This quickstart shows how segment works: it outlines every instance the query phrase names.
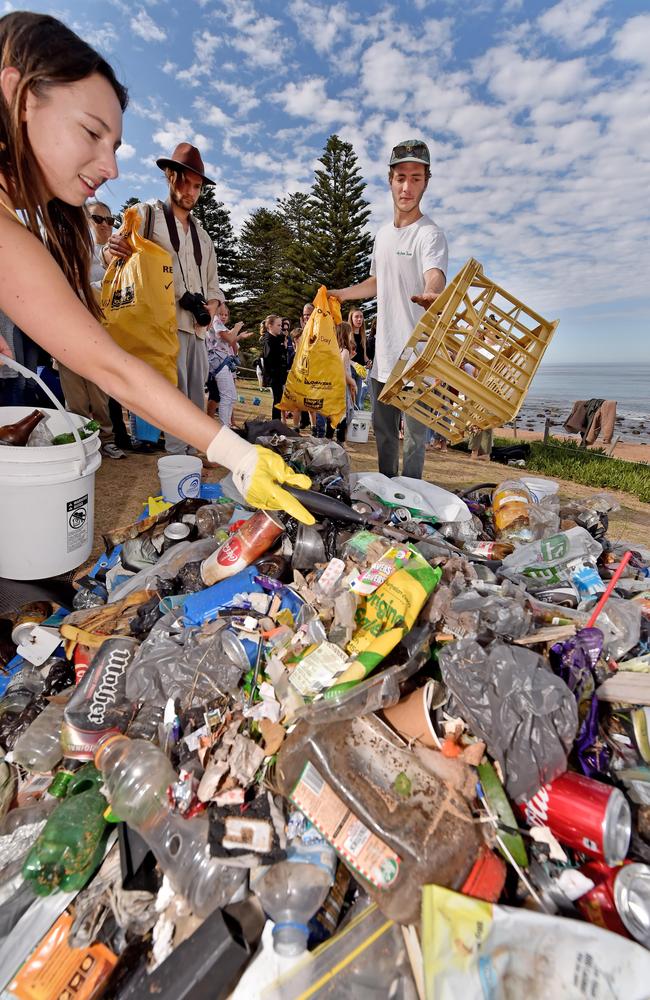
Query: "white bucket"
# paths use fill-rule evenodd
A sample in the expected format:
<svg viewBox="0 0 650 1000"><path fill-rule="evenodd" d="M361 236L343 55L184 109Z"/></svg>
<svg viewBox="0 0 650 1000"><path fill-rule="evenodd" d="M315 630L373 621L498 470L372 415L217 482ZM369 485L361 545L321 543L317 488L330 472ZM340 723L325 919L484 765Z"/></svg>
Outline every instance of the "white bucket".
<svg viewBox="0 0 650 1000"><path fill-rule="evenodd" d="M533 497L534 501L538 503L546 497L556 495L559 490L559 483L551 479L541 478L526 477L521 480Z"/></svg>
<svg viewBox="0 0 650 1000"><path fill-rule="evenodd" d="M371 412L355 410L352 413L347 432L347 440L352 442L363 443L368 442L371 417Z"/></svg>
<svg viewBox="0 0 650 1000"><path fill-rule="evenodd" d="M174 503L187 498L198 497L200 492L202 471L202 460L196 456L180 455L164 456L158 460L158 471L162 495L166 501Z"/></svg>
<svg viewBox="0 0 650 1000"><path fill-rule="evenodd" d="M0 446L0 576L18 580L34 580L62 574L78 567L89 557L93 543L95 474L101 463L98 432L81 441L77 429L87 423L87 418L65 411L56 398L34 373L3 356L3 362L19 371L26 377L33 377L56 405L56 409L39 408L46 416L46 426L54 435L71 431L77 440L69 445L34 447ZM16 422L33 411L33 407L0 407L0 425Z"/></svg>

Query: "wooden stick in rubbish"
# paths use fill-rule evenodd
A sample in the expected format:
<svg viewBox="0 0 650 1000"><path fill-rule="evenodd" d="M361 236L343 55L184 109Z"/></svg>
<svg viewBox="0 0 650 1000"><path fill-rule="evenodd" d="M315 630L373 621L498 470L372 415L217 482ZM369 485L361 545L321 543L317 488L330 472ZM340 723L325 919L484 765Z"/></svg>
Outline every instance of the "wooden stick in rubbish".
<svg viewBox="0 0 650 1000"><path fill-rule="evenodd" d="M601 597L594 609L587 623L588 628L593 627L602 610L623 572L632 555L631 551L627 550L624 554L619 565Z"/></svg>

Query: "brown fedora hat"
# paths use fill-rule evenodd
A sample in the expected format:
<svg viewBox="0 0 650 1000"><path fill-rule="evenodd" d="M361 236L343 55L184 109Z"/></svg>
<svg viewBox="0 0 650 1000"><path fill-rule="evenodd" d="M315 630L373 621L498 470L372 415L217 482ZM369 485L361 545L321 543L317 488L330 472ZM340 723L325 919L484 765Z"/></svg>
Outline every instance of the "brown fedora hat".
<svg viewBox="0 0 650 1000"><path fill-rule="evenodd" d="M157 166L163 170L170 166L173 169L190 170L202 177L205 184L214 185L216 182L206 176L204 164L199 151L196 147L186 142L181 142L175 148L170 158L162 157L156 160Z"/></svg>

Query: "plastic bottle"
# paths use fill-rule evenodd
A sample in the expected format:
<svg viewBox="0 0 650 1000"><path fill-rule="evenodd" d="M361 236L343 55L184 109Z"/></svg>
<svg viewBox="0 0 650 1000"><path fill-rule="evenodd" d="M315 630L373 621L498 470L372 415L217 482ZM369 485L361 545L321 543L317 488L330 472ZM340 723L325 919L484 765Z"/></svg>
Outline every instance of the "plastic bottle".
<svg viewBox="0 0 650 1000"><path fill-rule="evenodd" d="M501 560L514 551L514 547L510 542L502 541L478 541L466 543L463 547L463 552L475 557L491 560Z"/></svg>
<svg viewBox="0 0 650 1000"><path fill-rule="evenodd" d="M440 755L431 750L427 768L418 756L406 749L382 721L371 715L319 726L299 723L280 749L276 774L282 794L293 802L326 838L390 919L407 924L419 921L421 885L433 883L460 890L477 857L481 841L468 804L461 794L431 770Z"/></svg>
<svg viewBox="0 0 650 1000"><path fill-rule="evenodd" d="M59 763L63 755L60 738L65 702L61 701L50 702L18 739L11 754L11 761L20 765L31 772L49 772Z"/></svg>
<svg viewBox="0 0 650 1000"><path fill-rule="evenodd" d="M6 714L18 715L36 698L44 691L45 681L40 668L26 662L10 681L0 702L0 717Z"/></svg>
<svg viewBox="0 0 650 1000"><path fill-rule="evenodd" d="M96 752L95 761L103 776L113 813L140 834L154 854L162 870L166 874L175 890L185 897L196 915L204 917L228 902L245 877L241 869L226 868L210 856L208 846L208 821L199 817L187 819L171 812L167 797L167 788L177 780L177 774L163 751L151 743L118 735L109 738Z"/></svg>
<svg viewBox="0 0 650 1000"><path fill-rule="evenodd" d="M103 778L92 764L87 764L76 773L69 782L66 796L51 814L25 861L22 875L37 895L48 895L56 890L73 891L83 888L101 861L109 828L103 815L108 805L100 790Z"/></svg>
<svg viewBox="0 0 650 1000"><path fill-rule="evenodd" d="M18 446L21 447L26 445L30 435L35 428L45 416L40 410L35 410L16 423L0 426L0 445Z"/></svg>
<svg viewBox="0 0 650 1000"><path fill-rule="evenodd" d="M534 536L530 527L530 508L534 501L531 493L521 481L513 480L506 480L500 484L494 492L492 503L494 515L495 532L498 540L511 542L515 545L531 541Z"/></svg>
<svg viewBox="0 0 650 1000"><path fill-rule="evenodd" d="M330 874L320 867L312 864L297 864L287 860L271 865L254 884L254 890L264 910L274 922L273 937L274 950L282 956L291 957L299 955L306 950L309 933L308 923L325 901L331 884Z"/></svg>

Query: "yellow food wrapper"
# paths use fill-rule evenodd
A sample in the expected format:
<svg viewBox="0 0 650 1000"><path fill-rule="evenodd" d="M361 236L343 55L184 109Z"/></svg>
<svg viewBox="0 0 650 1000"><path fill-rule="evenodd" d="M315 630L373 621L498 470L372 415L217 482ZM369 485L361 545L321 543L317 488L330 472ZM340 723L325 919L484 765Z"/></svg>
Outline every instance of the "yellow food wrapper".
<svg viewBox="0 0 650 1000"><path fill-rule="evenodd" d="M329 417L333 425L337 425L346 415L346 388L344 368L336 335L336 325L341 322L340 304L336 298L328 297L326 287L321 285L313 302L314 308L298 341L298 348L285 384L283 396L278 407L283 410L303 410L320 413L325 417Z"/></svg>
<svg viewBox="0 0 650 1000"><path fill-rule="evenodd" d="M355 617L357 628L346 648L348 653L357 655L352 664L338 677L336 686L328 691L329 696L366 678L389 653L413 626L422 608L439 581L442 572L439 567L433 568L414 547L409 546L410 557L403 567L398 569L360 604Z"/></svg>
<svg viewBox="0 0 650 1000"><path fill-rule="evenodd" d="M114 258L105 273L102 284L101 305L104 315L104 324L109 334L124 350L145 362L160 373L173 385L177 385L177 370L178 338L172 260L170 254L163 248L141 236L138 231L141 220L137 208L133 206L125 211L122 232L134 251L129 259Z"/></svg>

